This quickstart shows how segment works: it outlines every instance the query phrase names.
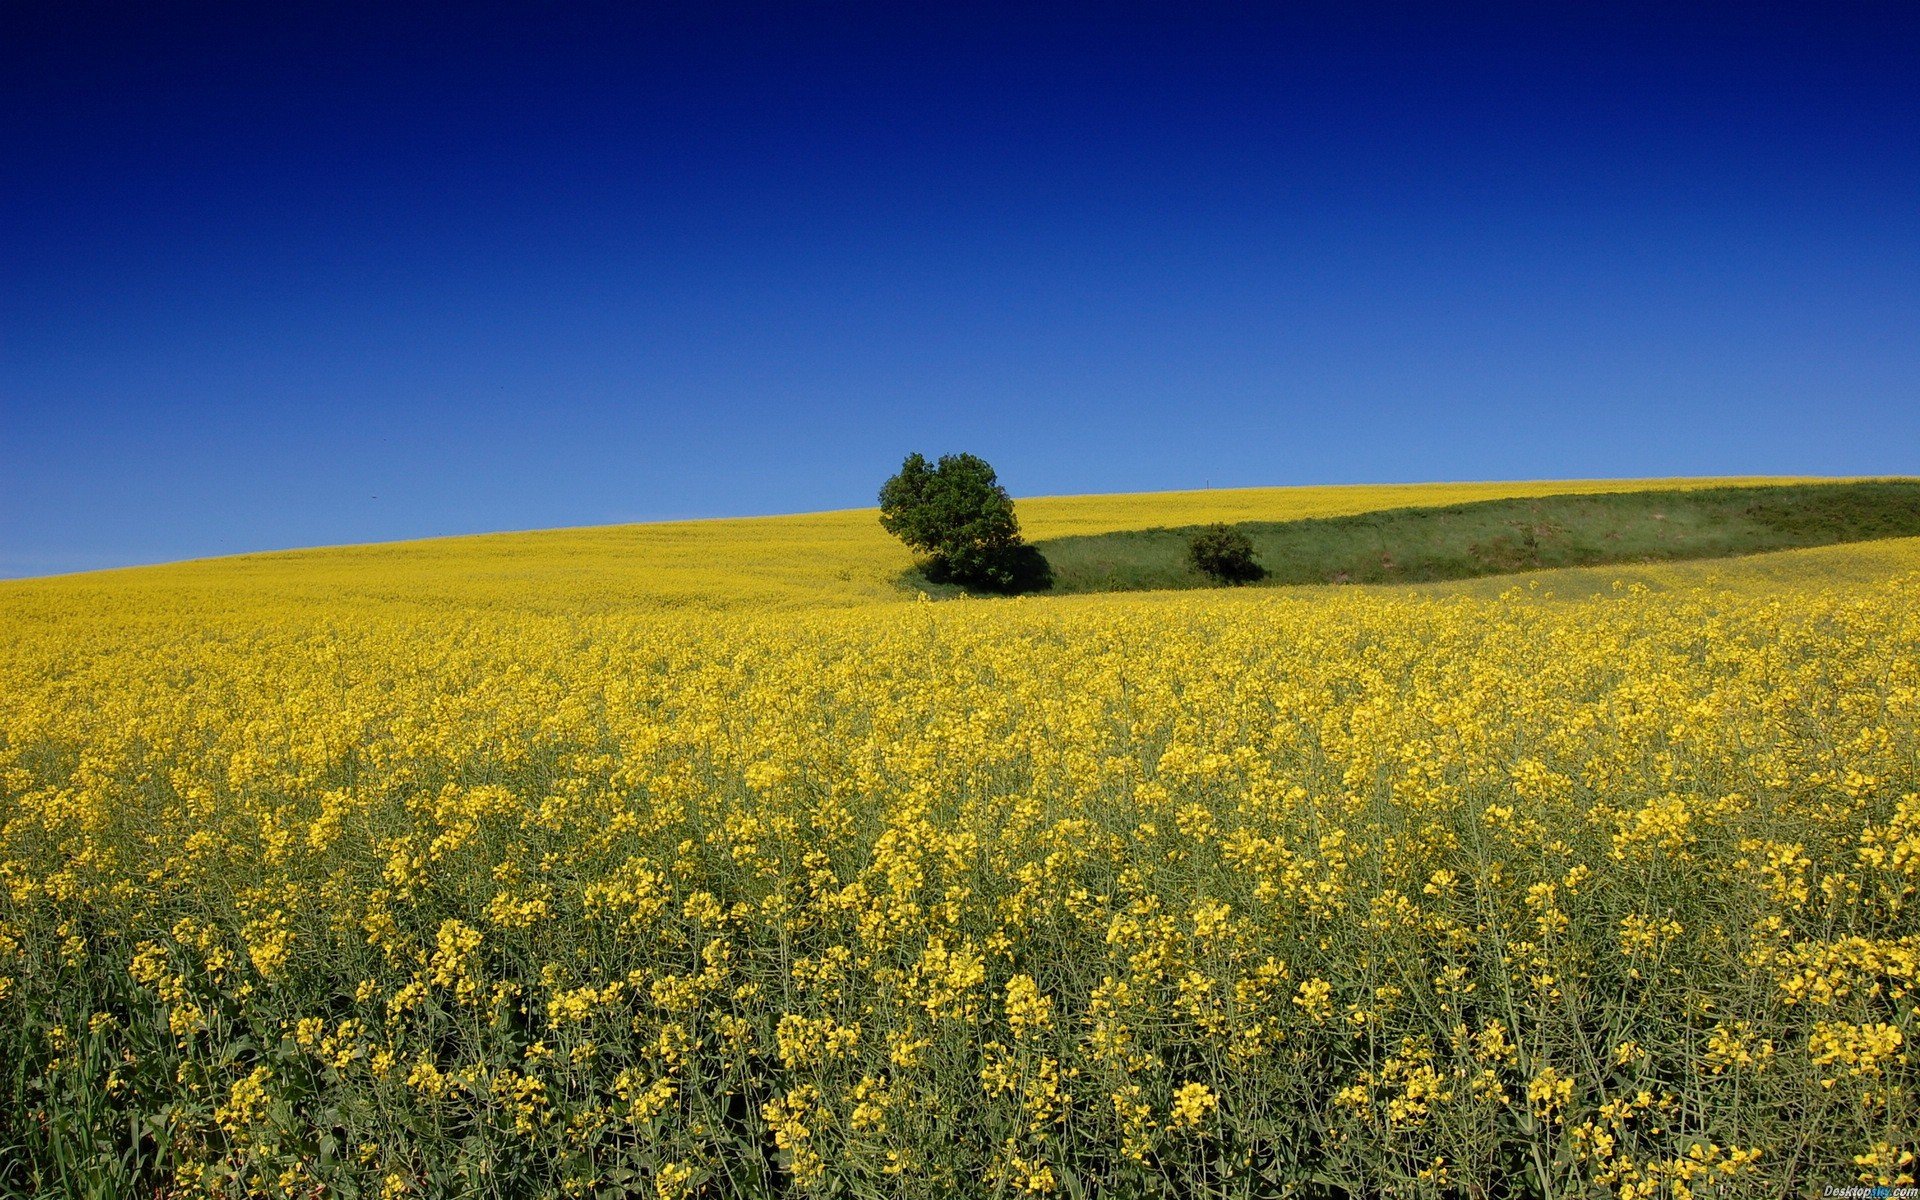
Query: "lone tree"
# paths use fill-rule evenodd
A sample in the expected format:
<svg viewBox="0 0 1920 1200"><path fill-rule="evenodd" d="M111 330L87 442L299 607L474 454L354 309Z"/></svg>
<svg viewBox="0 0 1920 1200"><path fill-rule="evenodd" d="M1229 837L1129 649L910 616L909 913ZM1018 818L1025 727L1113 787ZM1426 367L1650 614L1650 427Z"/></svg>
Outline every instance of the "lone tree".
<svg viewBox="0 0 1920 1200"><path fill-rule="evenodd" d="M973 454L944 455L932 466L919 452L907 456L899 473L887 480L880 491L881 523L888 531L928 557L924 567L928 580L999 592L1012 592L1047 586L1052 576L1043 556L1020 538L1012 500L989 464Z"/></svg>
<svg viewBox="0 0 1920 1200"><path fill-rule="evenodd" d="M1252 543L1246 534L1223 523L1218 523L1195 532L1189 539L1188 554L1191 564L1210 579L1218 583L1237 584L1252 582L1263 578L1265 573L1254 558Z"/></svg>

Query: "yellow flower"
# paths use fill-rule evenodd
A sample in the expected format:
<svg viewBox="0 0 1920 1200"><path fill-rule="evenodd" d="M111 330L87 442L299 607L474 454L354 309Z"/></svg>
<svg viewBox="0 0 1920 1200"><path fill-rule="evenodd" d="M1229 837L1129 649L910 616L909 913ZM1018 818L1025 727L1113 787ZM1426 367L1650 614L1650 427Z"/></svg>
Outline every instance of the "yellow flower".
<svg viewBox="0 0 1920 1200"><path fill-rule="evenodd" d="M670 1161L661 1165L655 1175L655 1190L659 1200L685 1200L693 1195L698 1174L697 1170L689 1164Z"/></svg>
<svg viewBox="0 0 1920 1200"><path fill-rule="evenodd" d="M1169 1128L1194 1130L1199 1128L1214 1115L1218 1108L1217 1096L1205 1085L1197 1082L1188 1082L1175 1090L1169 1121Z"/></svg>
<svg viewBox="0 0 1920 1200"><path fill-rule="evenodd" d="M232 1084L226 1101L216 1109L214 1116L216 1123L230 1134L236 1136L246 1136L254 1132L254 1128L265 1121L271 1099L269 1086L274 1078L269 1069L263 1066L254 1068L248 1075Z"/></svg>
<svg viewBox="0 0 1920 1200"><path fill-rule="evenodd" d="M1332 1015L1331 997L1332 987L1328 981L1318 978L1304 980L1299 986L1292 1002L1317 1023L1325 1023Z"/></svg>
<svg viewBox="0 0 1920 1200"><path fill-rule="evenodd" d="M1009 979L1005 989L1007 1019L1016 1037L1023 1037L1033 1032L1047 1028L1051 1022L1054 1000L1040 992L1032 977L1024 974L1016 974Z"/></svg>
<svg viewBox="0 0 1920 1200"><path fill-rule="evenodd" d="M1527 1085L1527 1098L1535 1114L1539 1117L1558 1120L1572 1101L1574 1090L1574 1080L1553 1067L1549 1066L1541 1069Z"/></svg>

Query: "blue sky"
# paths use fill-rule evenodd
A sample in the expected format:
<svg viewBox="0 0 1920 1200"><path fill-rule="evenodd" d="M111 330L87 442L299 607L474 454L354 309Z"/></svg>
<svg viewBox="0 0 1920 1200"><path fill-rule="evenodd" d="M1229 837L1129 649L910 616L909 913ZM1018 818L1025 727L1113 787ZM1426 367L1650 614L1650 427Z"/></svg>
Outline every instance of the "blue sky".
<svg viewBox="0 0 1920 1200"><path fill-rule="evenodd" d="M480 531L864 506L907 450L987 456L1016 495L1296 483L1751 473L1920 473L1920 11L1909 3L1293 5L836 4L13 5L0 13L0 575L15 576L273 548Z"/></svg>

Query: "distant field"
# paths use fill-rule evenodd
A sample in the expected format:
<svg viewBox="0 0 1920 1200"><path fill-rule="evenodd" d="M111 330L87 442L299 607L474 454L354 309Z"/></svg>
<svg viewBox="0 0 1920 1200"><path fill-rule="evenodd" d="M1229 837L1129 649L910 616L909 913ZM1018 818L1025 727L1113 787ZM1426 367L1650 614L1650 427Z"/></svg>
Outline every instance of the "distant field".
<svg viewBox="0 0 1920 1200"><path fill-rule="evenodd" d="M33 580L0 581L0 619L43 613L52 621L90 610L118 623L138 611L193 611L205 617L306 608L415 607L425 611L467 610L552 613L738 611L900 603L914 598L898 581L914 560L905 548L881 529L875 508L805 514L500 533L405 542L292 550ZM1250 488L1179 492L1024 498L1017 502L1023 530L1033 541L1211 522L1282 521L1513 497L1798 482L1768 477L1689 480L1532 481Z"/></svg>
<svg viewBox="0 0 1920 1200"><path fill-rule="evenodd" d="M1233 526L1249 536L1268 584L1433 582L1553 568L1718 558L1882 538L1920 536L1920 481L1889 480L1773 486L1672 489L1494 499L1432 507L1397 507L1357 514L1284 521L1242 521ZM1047 539L1037 544L1054 569L1056 593L1214 587L1185 561L1187 540L1197 526L1151 528Z"/></svg>
<svg viewBox="0 0 1920 1200"><path fill-rule="evenodd" d="M955 1197L1486 1198L1784 1196L1911 1178L1920 1120L1920 538L1891 538L1734 557L1547 569L1428 584L1152 591L929 603L896 582L909 558L867 511L342 547L0 584L0 1197L601 1197L951 1200ZM1437 520L1485 549L1526 520L1539 548L1595 535L1601 514L1640 513L1621 540L1711 529L1717 488L1740 481L1444 484L1022 500L1022 523L1038 541L1216 521L1314 524L1372 536L1410 507L1483 513ZM1750 493L1736 515L1785 536L1832 537L1816 506L1754 507Z"/></svg>

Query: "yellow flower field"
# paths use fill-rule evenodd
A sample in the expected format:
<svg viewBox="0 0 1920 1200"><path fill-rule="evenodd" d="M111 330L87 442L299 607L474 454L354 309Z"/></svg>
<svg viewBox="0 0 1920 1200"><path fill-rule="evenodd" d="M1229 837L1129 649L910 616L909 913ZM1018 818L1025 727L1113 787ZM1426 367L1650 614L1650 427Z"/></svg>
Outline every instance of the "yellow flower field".
<svg viewBox="0 0 1920 1200"><path fill-rule="evenodd" d="M1881 542L1685 566L1588 569L1471 586L1217 591L925 603L895 589L907 558L866 512L530 534L270 555L0 586L0 1194L308 1196L1580 1196L1797 1195L1830 1183L1912 1184L1919 1150L1920 541ZM1566 483L1221 492L1022 501L1029 536L1581 490Z"/></svg>

